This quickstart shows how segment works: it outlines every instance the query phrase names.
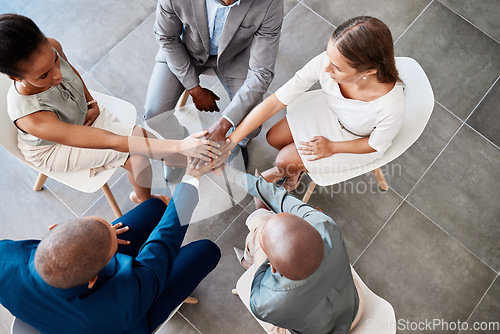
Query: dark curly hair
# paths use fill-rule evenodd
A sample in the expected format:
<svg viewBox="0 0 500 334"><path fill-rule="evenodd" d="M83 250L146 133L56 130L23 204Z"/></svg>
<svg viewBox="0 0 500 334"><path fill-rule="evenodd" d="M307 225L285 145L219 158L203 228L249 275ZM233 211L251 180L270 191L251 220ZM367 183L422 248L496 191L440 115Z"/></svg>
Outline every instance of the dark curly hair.
<svg viewBox="0 0 500 334"><path fill-rule="evenodd" d="M392 35L387 25L380 20L376 18L368 16L359 16L350 19L338 26L332 34L331 41L335 43L340 53L346 58L349 65L360 72L366 71L375 68L378 81L384 83L394 83L400 80L398 72L395 65L394 50Z"/></svg>
<svg viewBox="0 0 500 334"><path fill-rule="evenodd" d="M13 14L0 14L0 72L11 76L22 77L22 74L18 66L20 62L27 61L39 47L42 43L46 43L47 39L34 22L29 18L21 15Z"/></svg>

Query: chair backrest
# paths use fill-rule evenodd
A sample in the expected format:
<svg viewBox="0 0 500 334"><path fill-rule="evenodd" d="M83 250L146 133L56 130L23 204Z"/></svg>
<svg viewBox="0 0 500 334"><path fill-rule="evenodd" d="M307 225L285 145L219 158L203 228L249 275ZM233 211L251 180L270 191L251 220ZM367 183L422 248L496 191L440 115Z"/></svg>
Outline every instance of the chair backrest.
<svg viewBox="0 0 500 334"><path fill-rule="evenodd" d="M27 324L18 318L14 318L11 327L11 334L40 334L40 332L31 326Z"/></svg>
<svg viewBox="0 0 500 334"><path fill-rule="evenodd" d="M313 181L320 186L325 186L335 184L347 180L378 168L386 164L395 159L403 153L419 138L430 118L434 105L434 95L429 81L425 73L419 64L413 59L405 57L396 57L396 65L401 78L405 85L406 109L404 122L398 134L394 139L392 144L382 157L369 164L359 167L336 173L309 174ZM297 102L301 103L306 103L307 99L315 99L315 103L322 103L326 107L326 102L316 99L322 91L318 90L305 93Z"/></svg>
<svg viewBox="0 0 500 334"><path fill-rule="evenodd" d="M364 295L365 305L364 311L357 325L349 334L369 334L373 333L382 334L392 334L396 333L396 319L394 310L391 304L371 291L361 279L352 266L351 267L351 271L353 275L357 280L360 287Z"/></svg>
<svg viewBox="0 0 500 334"><path fill-rule="evenodd" d="M40 171L39 169L25 159L17 145L17 129L10 119L7 110L7 93L12 82L6 75L0 74L0 144L11 154L24 163L36 170L42 172L51 178L80 191L90 193L97 191L105 184L117 169L104 170L93 177L89 178L89 170L81 170L69 173L49 172ZM128 102L111 96L96 92L91 91L92 96L102 105L106 106L107 110L115 115L121 122L137 124L137 115L135 107Z"/></svg>

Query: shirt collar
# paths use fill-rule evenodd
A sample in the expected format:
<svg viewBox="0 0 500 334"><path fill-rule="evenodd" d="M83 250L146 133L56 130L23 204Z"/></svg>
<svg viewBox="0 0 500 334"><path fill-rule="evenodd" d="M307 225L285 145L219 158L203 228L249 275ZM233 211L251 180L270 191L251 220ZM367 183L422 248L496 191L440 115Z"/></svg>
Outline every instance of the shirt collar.
<svg viewBox="0 0 500 334"><path fill-rule="evenodd" d="M225 6L221 4L218 0L211 0L219 7L231 8L238 5L239 5L239 4L241 0L238 0L232 4L228 6Z"/></svg>

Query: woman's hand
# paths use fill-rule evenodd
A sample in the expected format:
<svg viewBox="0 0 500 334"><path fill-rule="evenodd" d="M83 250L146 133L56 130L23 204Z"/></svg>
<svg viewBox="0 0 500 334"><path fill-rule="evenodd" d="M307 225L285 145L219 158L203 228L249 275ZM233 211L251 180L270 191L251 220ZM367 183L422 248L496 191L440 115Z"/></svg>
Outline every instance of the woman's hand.
<svg viewBox="0 0 500 334"><path fill-rule="evenodd" d="M83 125L87 126L91 126L95 120L98 116L100 112L99 108L97 103L92 103L89 107L89 108L87 112L85 120Z"/></svg>
<svg viewBox="0 0 500 334"><path fill-rule="evenodd" d="M127 226L123 227L123 223L119 222L119 223L112 225L113 230L114 229L117 236L128 231L129 229L129 227ZM130 241L119 239L117 239L118 245L129 245L130 243Z"/></svg>
<svg viewBox="0 0 500 334"><path fill-rule="evenodd" d="M180 153L188 157L200 159L204 161L211 161L212 159L216 159L220 156L222 152L217 148L220 148L220 144L211 140L203 139L208 132L207 131L203 131L191 135L181 141L179 152Z"/></svg>
<svg viewBox="0 0 500 334"><path fill-rule="evenodd" d="M335 142L333 142L322 136L314 136L311 141L307 142L300 142L300 146L298 148L299 153L303 155L315 155L316 157L309 158L308 161L313 161L328 157L336 153L334 150L334 146Z"/></svg>

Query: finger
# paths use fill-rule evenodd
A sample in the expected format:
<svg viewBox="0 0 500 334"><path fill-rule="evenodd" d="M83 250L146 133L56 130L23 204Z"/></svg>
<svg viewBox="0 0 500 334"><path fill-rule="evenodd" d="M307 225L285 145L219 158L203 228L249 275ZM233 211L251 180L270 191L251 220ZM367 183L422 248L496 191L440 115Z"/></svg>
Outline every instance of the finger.
<svg viewBox="0 0 500 334"><path fill-rule="evenodd" d="M299 142L299 145L301 145L305 147L310 147L312 144L312 142Z"/></svg>
<svg viewBox="0 0 500 334"><path fill-rule="evenodd" d="M311 142L315 142L319 140L321 137L319 136L314 136L311 140Z"/></svg>
<svg viewBox="0 0 500 334"><path fill-rule="evenodd" d="M207 134L208 134L208 131L207 130L203 130L203 131L198 132L190 135L190 137L192 137L198 139L202 138L203 137Z"/></svg>
<svg viewBox="0 0 500 334"><path fill-rule="evenodd" d="M119 245L129 245L130 243L130 241L119 239L117 239Z"/></svg>
<svg viewBox="0 0 500 334"><path fill-rule="evenodd" d="M195 158L191 160L191 165L190 163L189 168L193 169L198 165L199 159L197 158Z"/></svg>
<svg viewBox="0 0 500 334"><path fill-rule="evenodd" d="M303 151L299 150L299 153L302 155L314 155L314 152L310 151Z"/></svg>
<svg viewBox="0 0 500 334"><path fill-rule="evenodd" d="M117 229L123 226L123 223L121 222L119 222L117 223L113 225L112 224L112 228Z"/></svg>
<svg viewBox="0 0 500 334"><path fill-rule="evenodd" d="M213 140L207 140L203 143L205 144L215 148L220 148L221 146L222 145L218 142Z"/></svg>
<svg viewBox="0 0 500 334"><path fill-rule="evenodd" d="M212 91L212 96L213 96L215 100L220 100L220 97L218 96L213 92Z"/></svg>
<svg viewBox="0 0 500 334"><path fill-rule="evenodd" d="M129 227L127 226L122 228L116 229L116 233L117 235L127 232L129 229Z"/></svg>
<svg viewBox="0 0 500 334"><path fill-rule="evenodd" d="M208 150L204 150L200 153L202 154L212 159L209 160L215 159L218 159L219 156L211 151L207 149Z"/></svg>

